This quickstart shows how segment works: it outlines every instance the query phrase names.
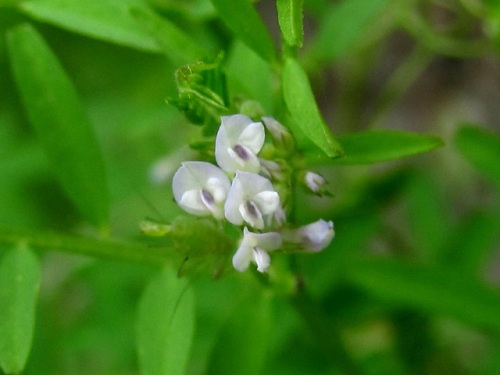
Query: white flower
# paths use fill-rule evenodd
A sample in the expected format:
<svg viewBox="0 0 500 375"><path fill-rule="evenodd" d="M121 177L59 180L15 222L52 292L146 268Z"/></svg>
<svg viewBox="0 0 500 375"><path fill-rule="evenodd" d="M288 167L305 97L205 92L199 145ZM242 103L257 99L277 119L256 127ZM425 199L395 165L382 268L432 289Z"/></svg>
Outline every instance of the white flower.
<svg viewBox="0 0 500 375"><path fill-rule="evenodd" d="M179 206L189 213L199 216L205 216L212 215L217 219L224 219L224 211L223 207L230 187L230 183L229 179L223 171L210 163L197 161L189 161L182 163L182 165L174 175L172 185L174 197Z"/></svg>
<svg viewBox="0 0 500 375"><path fill-rule="evenodd" d="M306 185L311 191L315 193L320 194L325 191L325 186L326 182L324 178L318 174L309 171L305 173L304 180L306 184Z"/></svg>
<svg viewBox="0 0 500 375"><path fill-rule="evenodd" d="M216 137L215 150L215 157L218 164L225 172L235 172L238 170L256 173L260 172L260 163L257 155L260 151L264 143L265 133L262 123L258 122L254 123L250 118L244 115L239 114L235 115L222 117L222 122Z"/></svg>
<svg viewBox="0 0 500 375"><path fill-rule="evenodd" d="M277 232L261 233L263 234L249 232L246 226L244 229L244 237L237 251L233 257L232 262L235 269L241 272L247 269L251 261L257 264L257 270L260 272L265 272L268 268L270 264L270 258L267 252L281 247L282 241L281 237Z"/></svg>
<svg viewBox="0 0 500 375"><path fill-rule="evenodd" d="M312 223L301 227L295 230L287 231L283 233L285 241L298 245L304 250L310 252L319 252L328 246L334 237L334 225L332 221L328 222L322 219Z"/></svg>
<svg viewBox="0 0 500 375"><path fill-rule="evenodd" d="M280 207L280 199L278 194L274 189L270 181L262 176L252 173L237 171L234 179L228 194L224 209L226 219L233 224L240 225L245 222L258 229L263 229L269 222Z"/></svg>

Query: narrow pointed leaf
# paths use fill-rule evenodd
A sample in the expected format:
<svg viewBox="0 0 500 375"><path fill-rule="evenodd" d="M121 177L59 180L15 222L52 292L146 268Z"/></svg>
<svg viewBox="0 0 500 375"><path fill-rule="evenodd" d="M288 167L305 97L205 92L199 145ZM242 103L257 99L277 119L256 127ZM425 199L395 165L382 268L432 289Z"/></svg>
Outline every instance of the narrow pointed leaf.
<svg viewBox="0 0 500 375"><path fill-rule="evenodd" d="M26 246L21 246L9 250L0 252L0 367L8 374L16 374L22 371L26 363L31 346L35 319L35 309L40 281L40 267L36 257Z"/></svg>
<svg viewBox="0 0 500 375"><path fill-rule="evenodd" d="M480 276L490 267L494 267L494 262L490 261L494 255L500 240L500 217L497 206L487 210L475 212L461 222L451 233L450 238L443 251L443 262L456 268L460 271L468 274Z"/></svg>
<svg viewBox="0 0 500 375"><path fill-rule="evenodd" d="M147 29L168 58L172 60L174 64L181 66L201 60L209 54L193 39L187 34L172 23L149 10L139 7L133 7L130 12L136 20L144 26L146 31Z"/></svg>
<svg viewBox="0 0 500 375"><path fill-rule="evenodd" d="M188 286L186 279L178 279L174 271L166 269L150 281L144 292L139 305L137 325L137 346L140 369L142 375L179 375L184 374L194 331L194 297L192 291Z"/></svg>
<svg viewBox="0 0 500 375"><path fill-rule="evenodd" d="M407 211L414 247L418 249L418 256L425 261L432 262L440 258L440 254L442 247L450 233L450 225L444 201L444 194L441 190L438 184L434 182L430 175L422 173L416 173L411 179L408 184L408 188L406 193L407 207Z"/></svg>
<svg viewBox="0 0 500 375"><path fill-rule="evenodd" d="M260 55L264 60L273 61L275 56L274 44L268 31L262 20L251 2L244 0L240 1L230 0L211 0L214 6L222 19L231 30L235 36L239 38L247 45Z"/></svg>
<svg viewBox="0 0 500 375"><path fill-rule="evenodd" d="M8 44L11 63L18 90L30 120L60 182L68 195L86 218L95 225L102 227L106 225L108 217L108 200L104 166L96 137L75 88L59 62L39 33L31 25L25 24L11 30L8 35Z"/></svg>
<svg viewBox="0 0 500 375"><path fill-rule="evenodd" d="M345 157L334 160L332 163L341 164L368 164L400 159L410 156L431 151L443 145L443 141L438 137L431 135L399 131L363 131L365 132L352 133L339 138L339 141L345 153Z"/></svg>
<svg viewBox="0 0 500 375"><path fill-rule="evenodd" d="M291 125L310 139L327 156L331 158L339 157L342 153L342 149L340 145L334 137L322 118L318 108L307 76L305 72L298 62L294 59L288 58L285 62L282 74L283 91L284 99L292 118Z"/></svg>
<svg viewBox="0 0 500 375"><path fill-rule="evenodd" d="M463 126L458 131L455 138L455 146L460 151L477 170L492 181L500 188L500 135L487 130L472 126Z"/></svg>
<svg viewBox="0 0 500 375"><path fill-rule="evenodd" d="M20 7L21 11L34 19L74 32L93 38L141 50L153 52L161 52L160 47L150 33L139 24L129 12L130 6L145 6L141 0L87 0L83 1L65 0L32 0L21 2Z"/></svg>
<svg viewBox="0 0 500 375"><path fill-rule="evenodd" d="M303 16L302 12L303 4L303 0L277 0L278 19L282 35L288 45L298 47L302 46L303 40Z"/></svg>
<svg viewBox="0 0 500 375"><path fill-rule="evenodd" d="M369 26L388 4L390 0L344 0L331 6L324 16L317 34L310 51L314 56L321 60L331 60L347 54L351 52L365 36Z"/></svg>
<svg viewBox="0 0 500 375"><path fill-rule="evenodd" d="M392 261L371 259L373 260L353 262L345 267L345 275L349 280L376 296L384 300L400 306L409 306L430 313L454 318L479 327L500 331L500 293L461 272L453 272L442 269L424 267L400 263Z"/></svg>

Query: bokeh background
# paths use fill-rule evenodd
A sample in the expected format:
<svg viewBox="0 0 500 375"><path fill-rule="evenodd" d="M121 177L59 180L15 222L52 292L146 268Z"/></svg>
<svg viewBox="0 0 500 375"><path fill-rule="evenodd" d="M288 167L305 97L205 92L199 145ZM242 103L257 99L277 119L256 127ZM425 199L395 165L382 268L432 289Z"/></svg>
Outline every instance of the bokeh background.
<svg viewBox="0 0 500 375"><path fill-rule="evenodd" d="M203 269L189 276L196 295L196 327L186 373L332 374L336 373L397 374L500 374L500 177L500 65L500 6L498 2L473 0L342 1L304 0L305 43L298 55L310 78L321 112L336 136L371 129L391 129L433 134L442 138L446 145L434 151L401 160L361 166L309 166L329 180L330 198L313 197L300 190L296 198L296 216L304 223L323 217L335 221L336 238L322 254L294 257L294 269L308 288L312 311L302 311L305 304L278 292L283 285L263 286L252 276L231 271L215 282ZM74 84L93 125L104 158L110 195L110 236L150 244L139 231L139 222L147 217L166 222L184 214L173 202L169 179L182 161L197 157L187 145L201 134L166 98L178 94L174 74L179 65L159 54L93 37L30 10L31 0L14 5L0 1L0 28L3 34L20 23L30 22L45 39ZM32 350L24 374L139 374L135 344L136 307L144 287L157 269L148 265L63 253L55 251L41 251L42 278ZM0 38L0 228L43 231L94 237L97 231L83 219L59 183L29 121L13 76L5 37ZM119 9L142 2L213 51L225 51L223 66L232 98L258 100L269 115L278 117L283 109L279 94L280 84L276 68L261 59L222 21L216 8L207 0L101 1L107 7ZM279 51L281 42L275 1L265 0L254 2ZM343 364L344 356L317 338L322 329L338 338L358 369ZM239 345L262 366L235 368L232 345ZM252 311L249 306L270 295L274 296L265 313ZM72 1L44 1L62 9L71 8ZM276 255L276 268L285 263L284 256Z"/></svg>

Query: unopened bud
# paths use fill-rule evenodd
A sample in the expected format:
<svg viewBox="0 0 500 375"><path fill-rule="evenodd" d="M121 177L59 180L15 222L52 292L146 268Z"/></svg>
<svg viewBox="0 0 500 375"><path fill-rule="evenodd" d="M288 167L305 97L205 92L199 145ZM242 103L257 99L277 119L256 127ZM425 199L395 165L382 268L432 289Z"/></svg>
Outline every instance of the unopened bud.
<svg viewBox="0 0 500 375"><path fill-rule="evenodd" d="M318 194L320 195L325 193L325 189L326 181L322 176L316 173L309 171L305 173L304 177L304 181L306 185L313 193Z"/></svg>

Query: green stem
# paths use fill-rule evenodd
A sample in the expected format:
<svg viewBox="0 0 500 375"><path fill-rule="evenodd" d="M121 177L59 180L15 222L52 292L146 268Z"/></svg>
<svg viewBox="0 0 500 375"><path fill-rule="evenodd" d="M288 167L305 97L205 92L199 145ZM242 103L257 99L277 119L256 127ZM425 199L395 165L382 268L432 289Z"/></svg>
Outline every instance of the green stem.
<svg viewBox="0 0 500 375"><path fill-rule="evenodd" d="M491 41L482 39L472 40L457 39L452 37L435 32L420 15L416 5L410 2L405 4L405 8L402 8L401 26L410 34L427 48L437 54L458 58L469 58L480 57L493 52Z"/></svg>
<svg viewBox="0 0 500 375"><path fill-rule="evenodd" d="M107 239L99 239L62 235L57 233L43 232L34 232L0 229L0 245L12 246L16 246L20 243L24 243L32 248L47 251L54 251L91 256L96 257L160 265L165 263L167 259L166 249L160 248L150 248L143 244L133 243Z"/></svg>
<svg viewBox="0 0 500 375"><path fill-rule="evenodd" d="M291 302L316 340L326 356L332 363L332 365L341 373L347 375L358 375L363 373L348 351L346 345L341 336L340 330L330 322L325 312L318 307L306 291L303 285L300 285L296 290L295 294L291 296Z"/></svg>
<svg viewBox="0 0 500 375"><path fill-rule="evenodd" d="M417 46L411 54L398 68L387 81L380 92L374 119L371 128L376 128L382 123L389 112L416 80L420 77L422 72L428 67L434 57L432 52L421 46Z"/></svg>

